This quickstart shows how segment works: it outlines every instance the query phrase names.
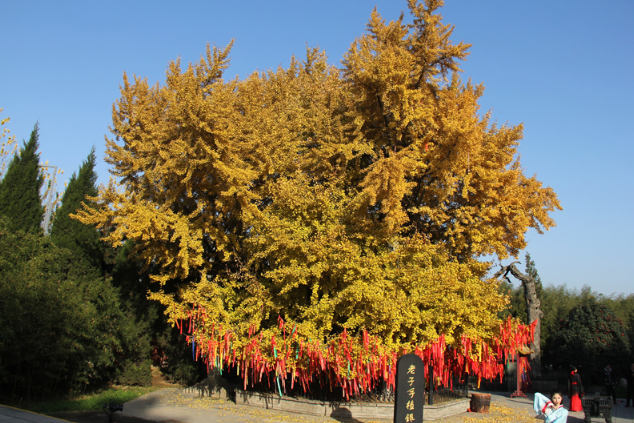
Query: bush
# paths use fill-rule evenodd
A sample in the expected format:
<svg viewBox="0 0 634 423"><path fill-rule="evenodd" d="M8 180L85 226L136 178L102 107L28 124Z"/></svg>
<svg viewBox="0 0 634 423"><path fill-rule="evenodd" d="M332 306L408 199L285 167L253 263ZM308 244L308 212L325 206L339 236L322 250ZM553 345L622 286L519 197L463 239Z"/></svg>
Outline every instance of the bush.
<svg viewBox="0 0 634 423"><path fill-rule="evenodd" d="M121 370L119 370L117 378L117 383L121 385L146 387L151 386L153 381L151 369L151 360L146 360L137 364L130 360L123 365Z"/></svg>
<svg viewBox="0 0 634 423"><path fill-rule="evenodd" d="M172 381L180 384L189 386L194 384L206 376L207 370L202 360L194 361L193 359L191 346L187 344L185 336L181 335L176 328L166 327L161 333L157 334L155 341L156 345L166 358L164 365L161 369L164 375Z"/></svg>
<svg viewBox="0 0 634 423"><path fill-rule="evenodd" d="M194 384L199 381L200 377L199 373L197 369L193 364L189 363L183 363L181 362L179 366L174 368L173 372L170 374L170 378L175 382L183 385L190 386Z"/></svg>
<svg viewBox="0 0 634 423"><path fill-rule="evenodd" d="M118 290L95 269L73 255L70 251L56 246L49 238L30 233L9 231L5 218L0 218L0 328L0 396L10 401L19 398L28 400L64 396L73 396L104 385L117 375L117 369L129 359L139 361L149 358L149 340L143 340L139 333L143 327L136 324L133 315L123 309Z"/></svg>

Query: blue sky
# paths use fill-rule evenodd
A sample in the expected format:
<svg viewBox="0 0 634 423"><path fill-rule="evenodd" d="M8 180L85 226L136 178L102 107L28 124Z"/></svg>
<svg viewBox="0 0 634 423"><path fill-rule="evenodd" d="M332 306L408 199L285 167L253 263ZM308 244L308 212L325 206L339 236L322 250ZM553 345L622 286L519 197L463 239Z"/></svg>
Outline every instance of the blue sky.
<svg viewBox="0 0 634 423"><path fill-rule="evenodd" d="M481 104L483 113L491 109L497 123L525 124L524 139L519 148L525 172L555 189L565 210L554 214L558 226L542 235L530 231L528 248L544 283L579 288L586 284L603 294L633 293L633 273L628 264L632 259L634 191L632 184L634 84L631 74L634 64L634 2L628 0L592 1L448 0L441 10L445 22L455 25L453 40L473 44L469 58L463 65L463 78L487 86ZM223 47L235 37L232 64L225 76L243 78L254 71L287 66L291 55L303 56L307 44L325 49L332 64L338 64L351 42L363 32L374 5L388 22L407 9L406 0L255 1L111 1L105 2L4 0L0 5L0 107L4 109L0 117L11 117L8 127L19 140L27 139L35 122L39 120L41 158L65 170L62 182L68 179L95 146L99 162L97 169L101 183L108 180L108 166L103 162L104 136L108 134L112 104L118 98L123 72L149 78L150 83L163 82L168 62L179 57L185 63L198 60L208 42Z"/></svg>

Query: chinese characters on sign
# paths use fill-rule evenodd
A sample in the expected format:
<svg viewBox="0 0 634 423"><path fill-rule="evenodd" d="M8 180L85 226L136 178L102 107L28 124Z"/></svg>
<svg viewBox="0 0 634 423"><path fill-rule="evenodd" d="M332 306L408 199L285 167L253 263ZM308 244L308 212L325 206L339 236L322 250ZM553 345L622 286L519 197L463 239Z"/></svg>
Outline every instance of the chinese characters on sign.
<svg viewBox="0 0 634 423"><path fill-rule="evenodd" d="M395 402L394 423L422 423L423 419L424 395L425 383L424 366L422 360L416 354L405 354L398 360L397 366Z"/></svg>

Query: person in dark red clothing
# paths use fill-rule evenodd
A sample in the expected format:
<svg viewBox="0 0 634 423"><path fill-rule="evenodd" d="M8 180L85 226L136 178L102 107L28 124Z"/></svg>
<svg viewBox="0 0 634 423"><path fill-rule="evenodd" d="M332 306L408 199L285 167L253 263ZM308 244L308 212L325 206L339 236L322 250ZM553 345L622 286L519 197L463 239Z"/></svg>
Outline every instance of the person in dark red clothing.
<svg viewBox="0 0 634 423"><path fill-rule="evenodd" d="M584 391L581 378L578 372L576 367L571 366L571 372L568 378L568 393L570 401L569 411L581 411L583 410L581 401Z"/></svg>

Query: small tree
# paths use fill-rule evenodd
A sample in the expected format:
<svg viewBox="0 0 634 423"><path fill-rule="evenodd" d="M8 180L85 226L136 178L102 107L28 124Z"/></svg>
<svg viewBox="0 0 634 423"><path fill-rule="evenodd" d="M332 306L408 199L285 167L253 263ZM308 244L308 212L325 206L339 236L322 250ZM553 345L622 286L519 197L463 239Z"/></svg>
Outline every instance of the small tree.
<svg viewBox="0 0 634 423"><path fill-rule="evenodd" d="M9 164L6 174L0 183L0 215L4 215L9 219L11 230L19 230L41 232L41 223L45 212L41 202L40 193L44 180L39 168L39 157L37 152L39 145L38 123L36 124L27 143L20 149L19 154L15 155Z"/></svg>

